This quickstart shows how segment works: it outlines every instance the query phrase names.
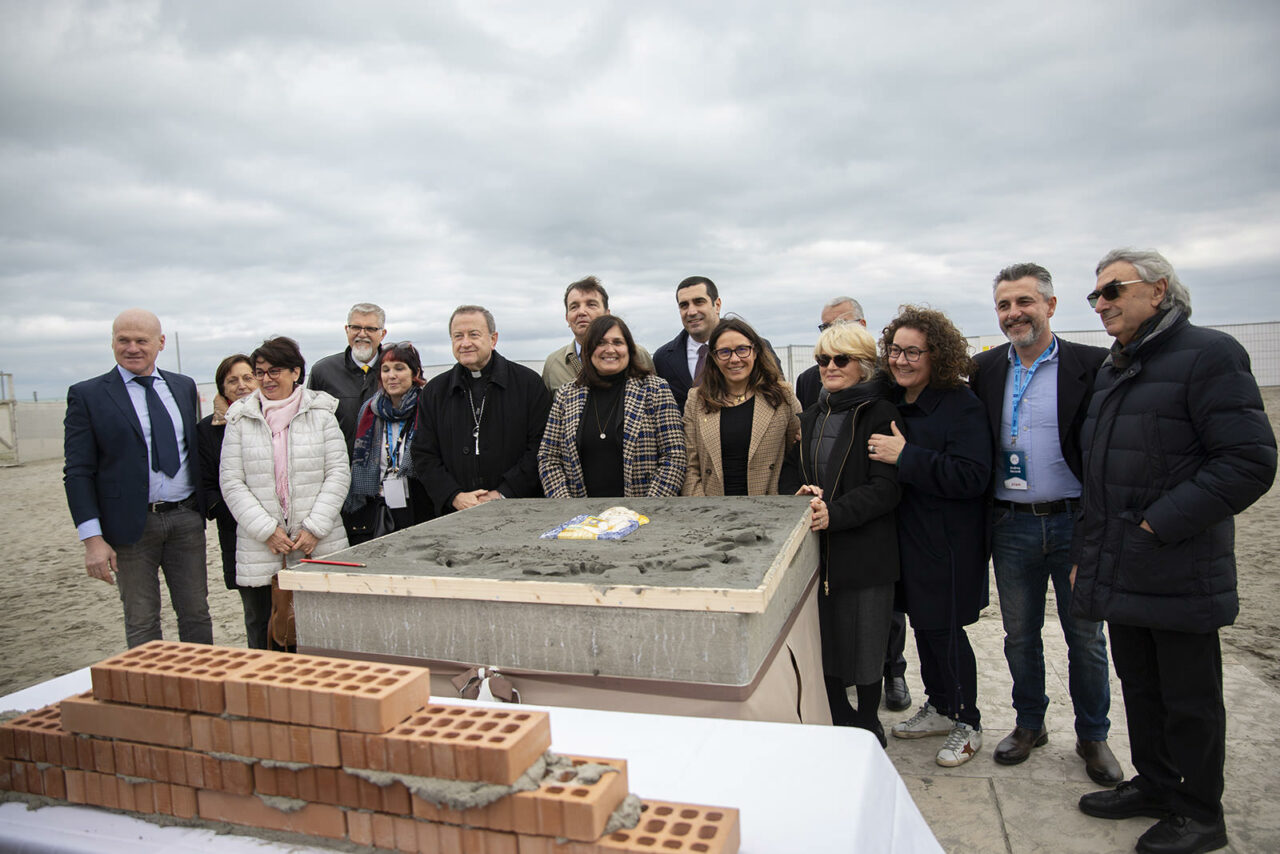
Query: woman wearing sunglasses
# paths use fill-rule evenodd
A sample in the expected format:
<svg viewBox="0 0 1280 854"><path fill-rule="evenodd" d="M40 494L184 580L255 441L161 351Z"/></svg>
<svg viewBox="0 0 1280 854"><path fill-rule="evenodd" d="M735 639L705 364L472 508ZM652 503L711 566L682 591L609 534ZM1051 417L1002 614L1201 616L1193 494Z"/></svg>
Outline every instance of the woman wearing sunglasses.
<svg viewBox="0 0 1280 854"><path fill-rule="evenodd" d="M383 348L375 363L379 376L378 392L361 406L357 419L351 466L351 486L343 508L352 546L432 518L432 505L424 487L415 475L411 451L415 431L419 389L425 384L419 353L410 342L401 342Z"/></svg>
<svg viewBox="0 0 1280 854"><path fill-rule="evenodd" d="M582 352L582 366L576 379L556 390L538 454L538 470L547 498L593 497L668 497L678 495L685 476L686 454L680 415L667 383L637 361L637 349L630 330L620 318L607 314L592 321L587 330Z"/></svg>
<svg viewBox="0 0 1280 854"><path fill-rule="evenodd" d="M335 416L338 401L330 395L302 387L306 366L296 342L286 336L268 339L249 356L259 389L228 408L219 479L223 497L237 523L236 580L241 587L267 588L285 561L343 550L348 545L339 513L351 479L345 440ZM280 621L272 620L272 638L278 646L289 645ZM265 614L261 623L250 630L250 638L268 635Z"/></svg>
<svg viewBox="0 0 1280 854"><path fill-rule="evenodd" d="M800 405L759 335L741 318L721 319L708 340L709 354L699 385L691 389L684 412L684 429L688 460L682 495L707 496L777 494L779 475L784 451L798 433Z"/></svg>
<svg viewBox="0 0 1280 854"><path fill-rule="evenodd" d="M833 325L821 334L815 350L822 386L817 403L800 414L801 438L786 454L779 486L781 492L811 496L812 530L820 532L820 569L819 614L826 690L834 724L868 729L885 745L885 734L878 717L885 649L887 645L899 567L895 509L900 498L895 466L869 458L864 451L873 433L888 432L899 413L887 399L888 385L876 375L876 341L861 324ZM848 688L856 687L857 710L850 703Z"/></svg>
<svg viewBox="0 0 1280 854"><path fill-rule="evenodd" d="M987 502L983 498L991 480L993 443L984 407L965 382L973 369L966 339L942 312L906 305L884 331L880 354L896 385L894 399L903 417L888 430L872 434L865 450L871 460L896 465L903 496L898 510L901 565L900 593L914 632L927 701L913 717L892 727L894 737L947 736L935 759L940 766L956 766L968 761L982 746L975 657L963 626L974 623L988 602Z"/></svg>

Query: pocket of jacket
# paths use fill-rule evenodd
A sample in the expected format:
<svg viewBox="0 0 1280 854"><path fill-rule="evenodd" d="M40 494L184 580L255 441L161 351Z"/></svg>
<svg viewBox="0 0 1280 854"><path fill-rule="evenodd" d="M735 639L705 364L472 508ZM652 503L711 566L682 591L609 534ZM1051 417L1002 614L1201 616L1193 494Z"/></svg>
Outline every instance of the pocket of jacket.
<svg viewBox="0 0 1280 854"><path fill-rule="evenodd" d="M1140 524L1123 518L1123 540L1117 568L1116 588L1129 592L1168 596L1192 593L1197 591L1196 549L1188 542L1164 543L1156 535L1141 528Z"/></svg>

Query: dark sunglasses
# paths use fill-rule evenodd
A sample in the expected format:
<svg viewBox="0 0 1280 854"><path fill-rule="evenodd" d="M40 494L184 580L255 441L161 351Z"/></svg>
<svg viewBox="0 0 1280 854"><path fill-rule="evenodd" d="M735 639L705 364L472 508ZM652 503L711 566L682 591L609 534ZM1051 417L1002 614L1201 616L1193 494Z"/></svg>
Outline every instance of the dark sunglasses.
<svg viewBox="0 0 1280 854"><path fill-rule="evenodd" d="M1086 299L1091 308L1095 308L1100 298L1105 298L1108 302L1112 302L1116 300L1122 292L1122 289L1126 286L1137 283L1141 283L1144 280L1136 280L1122 281L1114 280L1093 291L1089 294Z"/></svg>
<svg viewBox="0 0 1280 854"><path fill-rule="evenodd" d="M815 356L816 363L821 367L825 368L833 361L838 368L844 369L854 358L845 354L838 354L833 356L825 354Z"/></svg>

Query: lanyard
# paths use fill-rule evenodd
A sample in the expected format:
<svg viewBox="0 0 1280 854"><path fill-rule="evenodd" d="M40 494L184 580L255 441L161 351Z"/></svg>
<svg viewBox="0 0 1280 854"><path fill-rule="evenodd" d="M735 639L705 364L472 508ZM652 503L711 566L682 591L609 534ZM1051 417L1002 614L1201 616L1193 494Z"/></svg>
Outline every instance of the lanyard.
<svg viewBox="0 0 1280 854"><path fill-rule="evenodd" d="M405 438L406 430L401 426L393 446L392 439L392 425L399 423L388 420L386 424L386 452L388 465L387 470L388 474L398 473L398 462Z"/></svg>
<svg viewBox="0 0 1280 854"><path fill-rule="evenodd" d="M1011 400L1011 443L1015 445L1019 434L1019 411L1021 402L1036 370L1056 352L1057 346L1056 336L1052 341L1050 347L1045 350L1026 371L1025 381L1022 379L1023 369L1021 360L1014 351L1013 374L1013 386Z"/></svg>

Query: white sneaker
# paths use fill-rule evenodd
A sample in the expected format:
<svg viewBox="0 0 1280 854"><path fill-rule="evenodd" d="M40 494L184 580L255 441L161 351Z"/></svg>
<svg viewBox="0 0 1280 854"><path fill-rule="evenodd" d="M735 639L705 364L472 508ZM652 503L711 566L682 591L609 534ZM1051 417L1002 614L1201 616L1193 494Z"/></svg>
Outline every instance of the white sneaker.
<svg viewBox="0 0 1280 854"><path fill-rule="evenodd" d="M907 739L938 735L946 735L952 732L955 722L940 713L929 704L925 702L914 716L907 720L893 725L891 729L892 733L895 737Z"/></svg>
<svg viewBox="0 0 1280 854"><path fill-rule="evenodd" d="M953 767L961 765L970 760L982 748L982 732L962 722L956 722L936 756L936 761L938 765L946 767Z"/></svg>

